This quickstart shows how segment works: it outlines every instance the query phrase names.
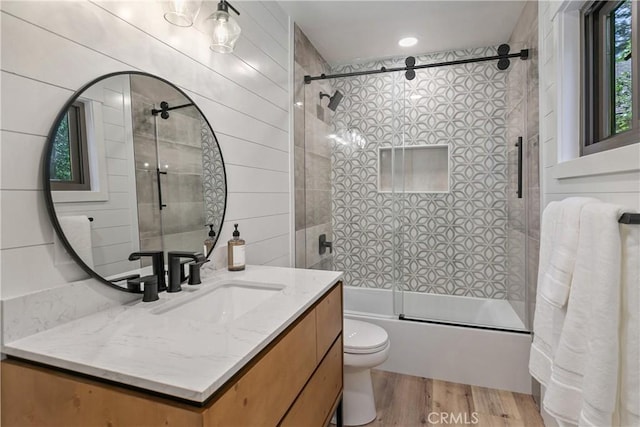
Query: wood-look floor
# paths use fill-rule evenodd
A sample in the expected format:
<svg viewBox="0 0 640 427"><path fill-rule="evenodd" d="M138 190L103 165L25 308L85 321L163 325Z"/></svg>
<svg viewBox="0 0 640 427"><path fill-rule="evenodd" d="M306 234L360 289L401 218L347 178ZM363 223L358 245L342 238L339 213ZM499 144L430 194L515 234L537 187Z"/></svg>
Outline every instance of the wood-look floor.
<svg viewBox="0 0 640 427"><path fill-rule="evenodd" d="M372 375L377 411L377 419L367 425L376 427L387 426L410 427L417 426L478 426L483 427L504 426L545 427L532 396L524 394L448 382L373 370Z"/></svg>

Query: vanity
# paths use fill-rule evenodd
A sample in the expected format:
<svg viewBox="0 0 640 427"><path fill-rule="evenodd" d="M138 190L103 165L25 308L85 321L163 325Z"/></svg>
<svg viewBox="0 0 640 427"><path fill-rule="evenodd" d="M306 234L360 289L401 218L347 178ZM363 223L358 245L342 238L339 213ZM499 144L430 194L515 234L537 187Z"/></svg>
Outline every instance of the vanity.
<svg viewBox="0 0 640 427"><path fill-rule="evenodd" d="M208 119L184 91L164 79L137 70L102 75L79 89L61 109L51 129L45 147L42 176L45 202L54 232L53 255L56 268L75 272L68 285L16 302L8 317L3 303L4 331L2 353L8 357L1 365L1 424L5 426L277 426L325 426L337 409L337 422L341 425L340 406L343 385L342 292L341 272L254 266L238 273L211 267L212 250L223 231L227 201L227 179L222 152ZM69 296L70 289L79 289L87 274L100 289L80 291L89 301ZM41 307L45 314L27 312ZM78 266L86 275L77 276Z"/></svg>
<svg viewBox="0 0 640 427"><path fill-rule="evenodd" d="M81 426L93 425L242 426L326 426L341 402L343 374L341 273L337 272L258 266L248 266L244 272L232 273L222 270L203 270L203 284L185 287L177 294L162 293L160 300L150 303L136 302L102 311L4 345L3 352L10 357L2 362L2 426L50 425Z"/></svg>

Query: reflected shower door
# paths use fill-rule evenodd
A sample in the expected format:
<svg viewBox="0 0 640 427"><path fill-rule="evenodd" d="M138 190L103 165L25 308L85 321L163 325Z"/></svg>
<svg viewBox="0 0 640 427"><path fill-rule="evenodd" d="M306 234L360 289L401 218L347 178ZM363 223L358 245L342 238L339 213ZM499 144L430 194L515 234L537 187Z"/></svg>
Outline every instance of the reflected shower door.
<svg viewBox="0 0 640 427"><path fill-rule="evenodd" d="M158 115L154 116L157 133L158 172L159 187L162 192L162 208L160 212L162 228L163 247L167 250L192 252L196 249L203 253L203 242L207 235L205 201L203 192L205 172L203 166L203 127L207 127L196 108L192 105L170 112L169 118L163 119ZM183 101L176 99L169 105L185 105Z"/></svg>
<svg viewBox="0 0 640 427"><path fill-rule="evenodd" d="M208 221L205 212L214 213L214 208L205 209L203 185L205 181L203 162L207 156L203 155L204 141L214 141L208 126L196 107L180 93L159 80L145 76L133 75L131 80L132 113L135 117L133 130L138 214L140 233L140 249L144 251L156 250L169 251L203 252L203 241L207 236L205 225ZM171 110L164 114L153 114L153 110L161 110L161 99ZM213 184L214 178L210 175L207 183ZM219 223L213 228L218 231ZM212 138L206 138L207 132Z"/></svg>

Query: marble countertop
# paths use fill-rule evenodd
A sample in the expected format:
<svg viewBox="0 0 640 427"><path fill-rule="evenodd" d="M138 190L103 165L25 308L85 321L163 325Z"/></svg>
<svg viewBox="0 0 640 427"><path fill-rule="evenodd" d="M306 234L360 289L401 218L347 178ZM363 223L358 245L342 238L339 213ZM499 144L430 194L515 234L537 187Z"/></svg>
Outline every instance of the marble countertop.
<svg viewBox="0 0 640 427"><path fill-rule="evenodd" d="M2 348L5 354L196 402L203 402L301 315L342 277L340 272L259 266L247 266L246 271L203 270L202 284L195 286L183 285L183 292L171 294L162 292L158 301L147 303L139 301L99 312L6 344ZM280 288L253 309L233 321L211 320L211 315L182 315L174 308L206 295L229 280L270 284ZM192 304L193 310L204 310L201 304Z"/></svg>

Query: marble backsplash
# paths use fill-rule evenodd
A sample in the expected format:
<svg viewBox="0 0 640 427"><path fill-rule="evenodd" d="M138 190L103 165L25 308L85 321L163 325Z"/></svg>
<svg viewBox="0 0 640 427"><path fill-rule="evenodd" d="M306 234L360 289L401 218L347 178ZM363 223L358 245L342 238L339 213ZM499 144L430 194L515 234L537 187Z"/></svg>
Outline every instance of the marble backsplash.
<svg viewBox="0 0 640 427"><path fill-rule="evenodd" d="M16 340L57 326L108 308L129 303L141 299L140 295L115 290L93 279L86 279L61 286L4 300L1 301L2 337L2 345Z"/></svg>

